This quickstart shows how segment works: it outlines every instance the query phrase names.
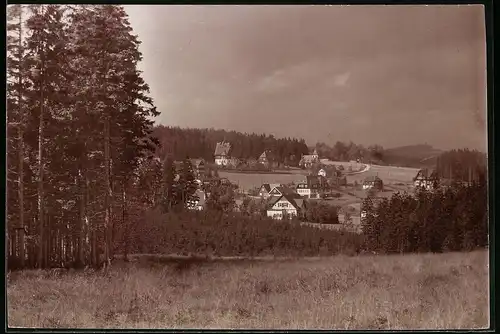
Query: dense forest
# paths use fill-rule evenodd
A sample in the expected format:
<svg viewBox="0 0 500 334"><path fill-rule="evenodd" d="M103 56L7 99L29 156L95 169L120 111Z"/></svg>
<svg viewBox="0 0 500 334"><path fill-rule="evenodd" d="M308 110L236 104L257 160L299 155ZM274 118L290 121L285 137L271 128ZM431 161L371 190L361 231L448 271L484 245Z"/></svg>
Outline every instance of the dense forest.
<svg viewBox="0 0 500 334"><path fill-rule="evenodd" d="M363 220L363 230L365 238L365 247L372 251L389 253L430 252L457 251L470 250L488 247L488 201L486 176L481 173L477 180L468 185L458 184L431 192L422 189L415 194L396 193L389 199L384 199L376 203L374 198L369 197L363 201L362 210L366 211L366 216Z"/></svg>
<svg viewBox="0 0 500 334"><path fill-rule="evenodd" d="M257 160L264 151L270 151L272 154L271 159L277 162L292 165L298 165L300 159L303 154L308 154L308 148L304 139L288 138L276 138L272 135L258 134L254 133L250 134L233 131L171 127L160 125L154 128L153 134L159 141L161 145L158 150L158 155L162 160L168 155L172 156L175 160L181 160L188 156L192 158L202 158L208 161L213 161L216 144L224 140L231 144L231 148L230 155L237 158L248 160L252 159Z"/></svg>
<svg viewBox="0 0 500 334"><path fill-rule="evenodd" d="M128 224L155 199L156 186L147 178L162 170L151 157L155 149L155 141L150 135L152 124L151 117L158 114L148 93L149 89L136 65L142 59L138 47L140 43L132 31L123 7L111 5L13 5L8 7L7 28L7 186L8 258L17 260L21 266L46 267L71 262L81 265L99 263L112 258L113 241L117 233L126 233Z"/></svg>

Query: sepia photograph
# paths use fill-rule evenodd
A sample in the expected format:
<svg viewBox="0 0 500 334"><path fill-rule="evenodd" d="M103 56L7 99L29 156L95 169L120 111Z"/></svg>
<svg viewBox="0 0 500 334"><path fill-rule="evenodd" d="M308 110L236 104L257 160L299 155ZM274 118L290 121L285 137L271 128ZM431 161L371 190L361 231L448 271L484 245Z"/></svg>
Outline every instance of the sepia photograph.
<svg viewBox="0 0 500 334"><path fill-rule="evenodd" d="M485 5L220 5L7 4L6 41L6 328L81 329L234 329L419 330L486 329L490 327L490 267L486 16Z"/></svg>

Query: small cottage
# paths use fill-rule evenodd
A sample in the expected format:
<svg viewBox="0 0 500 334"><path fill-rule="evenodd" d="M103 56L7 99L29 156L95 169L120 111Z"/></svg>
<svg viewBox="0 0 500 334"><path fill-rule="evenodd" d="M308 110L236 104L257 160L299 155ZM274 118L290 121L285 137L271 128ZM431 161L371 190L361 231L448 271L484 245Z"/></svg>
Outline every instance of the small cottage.
<svg viewBox="0 0 500 334"><path fill-rule="evenodd" d="M311 155L303 155L300 161L299 162L299 166L303 168L311 168L315 163L319 163L319 158L316 148Z"/></svg>
<svg viewBox="0 0 500 334"><path fill-rule="evenodd" d="M378 190L383 190L383 181L377 176L368 176L363 182L362 188L365 190L373 189Z"/></svg>
<svg viewBox="0 0 500 334"><path fill-rule="evenodd" d="M219 166L225 166L229 163L230 157L229 152L230 154L231 147L230 143L224 141L216 143L216 146L214 154L215 160L215 164Z"/></svg>
<svg viewBox="0 0 500 334"><path fill-rule="evenodd" d="M436 171L425 168L418 171L417 175L413 178L415 188L419 188L420 187L429 190L431 190L438 184L439 180L438 176Z"/></svg>
<svg viewBox="0 0 500 334"><path fill-rule="evenodd" d="M299 195L312 199L316 199L320 198L321 187L321 183L319 177L315 176L307 176L306 178L306 182L304 182L297 184L296 191Z"/></svg>
<svg viewBox="0 0 500 334"><path fill-rule="evenodd" d="M262 164L266 166L269 166L270 160L268 154L269 156L269 152L268 151L264 151L259 157L258 159L258 163Z"/></svg>

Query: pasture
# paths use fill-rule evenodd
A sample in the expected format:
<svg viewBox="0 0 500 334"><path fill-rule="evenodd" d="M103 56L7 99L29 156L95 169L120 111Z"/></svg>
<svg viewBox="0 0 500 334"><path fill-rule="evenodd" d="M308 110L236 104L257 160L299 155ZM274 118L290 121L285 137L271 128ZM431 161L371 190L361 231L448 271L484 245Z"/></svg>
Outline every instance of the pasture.
<svg viewBox="0 0 500 334"><path fill-rule="evenodd" d="M488 251L464 253L361 256L353 257L341 256L322 258L257 261L242 260L225 262L164 263L137 260L133 263L116 263L108 272L74 271L28 271L9 273L7 277L8 326L66 328L209 328L314 329L458 329L487 328L489 323L489 300Z"/></svg>
<svg viewBox="0 0 500 334"><path fill-rule="evenodd" d="M219 176L228 179L232 183L237 184L242 191L247 191L252 188L259 187L265 183L279 183L286 184L290 183L295 182L295 183L304 182L306 178L303 170L300 174L298 170L290 174L282 174L270 173L266 174L262 173L234 173L223 171L219 171Z"/></svg>
<svg viewBox="0 0 500 334"><path fill-rule="evenodd" d="M365 172L347 175L347 182L354 185L354 182L361 183L369 176L378 176L383 180L384 184L389 185L391 189L404 191L408 190L414 176L416 176L419 169L399 167L371 165L369 169ZM266 173L234 173L223 171L218 172L220 176L226 178L239 186L241 190L246 191L255 187L259 187L264 183L281 183L283 184L304 182L308 171L298 169L289 170L290 174ZM338 162L331 161L330 164L349 166L350 162Z"/></svg>

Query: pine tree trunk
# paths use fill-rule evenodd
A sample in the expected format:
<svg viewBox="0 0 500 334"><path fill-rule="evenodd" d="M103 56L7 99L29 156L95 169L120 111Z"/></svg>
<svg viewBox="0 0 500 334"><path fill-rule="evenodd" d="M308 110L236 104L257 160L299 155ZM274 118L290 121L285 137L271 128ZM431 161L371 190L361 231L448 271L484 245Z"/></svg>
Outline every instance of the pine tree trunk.
<svg viewBox="0 0 500 334"><path fill-rule="evenodd" d="M43 65L44 67L44 50L42 50L41 55L41 64L40 75L42 75L42 83L40 86L41 91L40 108L40 114L38 134L38 176L37 183L38 181L37 194L38 220L39 228L39 246L38 263L39 267L43 268L44 266L44 219L44 212L43 207L44 203L43 184L43 173L44 167L43 154L44 126L44 81L43 83L44 70Z"/></svg>
<svg viewBox="0 0 500 334"><path fill-rule="evenodd" d="M79 212L79 219L77 237L75 238L77 241L76 247L77 249L75 256L75 260L77 267L83 266L84 262L84 235L85 215L85 211L86 207L85 202L85 183L83 175L83 171L79 170L79 193L80 191L79 198L80 205Z"/></svg>
<svg viewBox="0 0 500 334"><path fill-rule="evenodd" d="M21 263L20 261L21 268L25 268L25 245L24 214L24 185L23 181L24 173L24 117L22 102L22 80L23 76L22 63L23 54L22 49L22 5L20 5L21 8L19 16L19 52L20 56L18 84L19 85L18 92L18 98L19 116L20 120L18 130L19 141L18 142L18 155L19 159L18 182L19 210L19 224L22 229L20 232L20 253Z"/></svg>
<svg viewBox="0 0 500 334"><path fill-rule="evenodd" d="M122 208L122 226L125 226L123 238L124 252L124 260L126 261L128 260L128 256L129 236L129 225L127 217L127 203L125 187L124 185L122 196L123 205Z"/></svg>
<svg viewBox="0 0 500 334"><path fill-rule="evenodd" d="M110 164L110 122L108 117L105 121L105 141L104 145L105 171L105 210L104 233L104 259L109 265L110 259L110 249L111 245L110 234L111 204L111 195Z"/></svg>

